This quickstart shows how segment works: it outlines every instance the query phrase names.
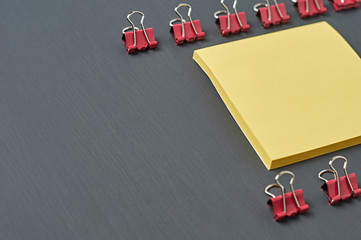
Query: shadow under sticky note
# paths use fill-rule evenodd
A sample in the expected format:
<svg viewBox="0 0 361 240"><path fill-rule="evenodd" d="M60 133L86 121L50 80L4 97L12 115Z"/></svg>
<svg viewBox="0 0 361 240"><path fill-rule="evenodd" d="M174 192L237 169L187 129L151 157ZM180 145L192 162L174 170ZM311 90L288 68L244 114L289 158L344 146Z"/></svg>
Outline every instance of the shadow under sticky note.
<svg viewBox="0 0 361 240"><path fill-rule="evenodd" d="M268 169L273 169L361 143L361 59L336 30L325 22L318 23L246 39L202 49L195 51L193 58L207 74L234 118Z"/></svg>

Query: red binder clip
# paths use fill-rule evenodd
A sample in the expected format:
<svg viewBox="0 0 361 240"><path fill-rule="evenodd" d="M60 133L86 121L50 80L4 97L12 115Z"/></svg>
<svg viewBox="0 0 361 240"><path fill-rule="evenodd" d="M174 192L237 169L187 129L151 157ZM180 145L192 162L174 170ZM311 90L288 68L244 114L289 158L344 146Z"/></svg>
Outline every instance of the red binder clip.
<svg viewBox="0 0 361 240"><path fill-rule="evenodd" d="M327 12L327 8L325 7L324 6L323 0L293 0L298 9L299 14L301 18L312 17L312 16L321 15Z"/></svg>
<svg viewBox="0 0 361 240"><path fill-rule="evenodd" d="M275 5L270 5L269 0L266 0L266 4L264 3L259 3L255 5L254 6L254 11L257 12L257 15L260 15L262 24L263 24L264 28L268 28L272 25L278 25L282 23L288 23L291 17L287 14L284 2L279 4L278 5L277 0L274 0Z"/></svg>
<svg viewBox="0 0 361 240"><path fill-rule="evenodd" d="M221 10L214 13L214 18L216 18L216 23L218 23L220 27L222 37L223 36L225 36L231 33L235 34L239 32L245 32L249 30L250 26L247 22L246 16L245 12L238 12L236 8L237 2L237 0L235 0L233 4L234 14L230 14L228 7L224 4L224 0L221 0L221 4L225 9L225 11ZM227 14L222 16L217 16L220 14Z"/></svg>
<svg viewBox="0 0 361 240"><path fill-rule="evenodd" d="M275 180L276 184L272 184L268 185L265 189L265 193L271 197L267 203L270 207L273 207L274 219L275 221L279 221L287 217L295 216L295 215L304 213L309 209L309 205L306 204L304 198L304 194L302 189L294 190L293 184L295 176L292 172L288 171L283 171L276 175ZM285 193L283 185L279 181L280 176L287 174L291 176L290 185L291 192ZM281 190L281 195L276 196L268 191L270 189L275 187L279 187Z"/></svg>
<svg viewBox="0 0 361 240"><path fill-rule="evenodd" d="M323 180L325 183L320 187L323 191L328 199L330 205L334 205L342 200L345 200L358 197L361 193L361 189L358 186L356 177L356 173L348 174L347 171L347 162L348 162L346 158L342 156L337 156L330 159L329 164L331 169L326 169L322 171L318 174L319 179ZM338 159L344 160L343 170L345 175L341 177L339 177L338 173L333 166L333 162ZM333 173L335 179L327 180L321 176L325 173Z"/></svg>
<svg viewBox="0 0 361 240"><path fill-rule="evenodd" d="M333 0L332 3L333 3L334 11L340 11L354 8L358 8L361 1L361 0Z"/></svg>
<svg viewBox="0 0 361 240"><path fill-rule="evenodd" d="M202 40L205 38L205 34L202 30L201 27L200 20L194 20L193 22L191 15L192 8L189 4L181 3L175 9L176 14L180 17L170 21L169 25L171 26L171 32L173 32L174 38L177 45L181 45L185 42L192 42L196 40ZM186 22L182 16L177 10L181 7L185 7L189 8L188 13L189 22ZM181 22L178 24L174 25L175 22Z"/></svg>
<svg viewBox="0 0 361 240"><path fill-rule="evenodd" d="M127 18L131 26L127 27L122 30L123 36L122 35L122 40L126 47L127 53L133 53L137 50L139 51L143 51L147 49L148 48L152 49L156 48L157 44L157 41L155 40L153 28L147 28L146 30L143 23L144 19L144 15L142 12L138 11L134 11L127 15ZM140 22L142 30L139 30L130 19L130 17L134 14L139 14L142 16ZM128 30L132 30L132 32L127 32Z"/></svg>

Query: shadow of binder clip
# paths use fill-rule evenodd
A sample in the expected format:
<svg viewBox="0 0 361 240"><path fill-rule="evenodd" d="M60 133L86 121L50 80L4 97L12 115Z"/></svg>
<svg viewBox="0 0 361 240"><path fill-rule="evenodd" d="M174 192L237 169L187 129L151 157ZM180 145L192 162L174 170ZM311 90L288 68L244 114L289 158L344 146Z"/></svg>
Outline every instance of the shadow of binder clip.
<svg viewBox="0 0 361 240"><path fill-rule="evenodd" d="M348 174L347 171L347 164L348 162L346 158L342 156L335 156L329 161L329 165L331 169L327 169L323 170L318 174L318 178L326 182L320 187L323 191L328 199L330 205L334 205L342 200L346 200L352 198L356 198L361 194L361 190L358 186L356 177L356 173ZM344 176L340 177L336 170L333 166L333 162L338 159L342 159L344 162L343 168L344 172ZM321 176L325 173L333 173L335 179L327 180Z"/></svg>
<svg viewBox="0 0 361 240"><path fill-rule="evenodd" d="M266 3L259 3L255 5L254 6L253 10L257 13L257 15L261 17L261 21L264 28L268 28L272 25L276 26L282 23L288 23L290 19L290 17L287 13L286 11L285 4L283 3L278 4L277 0L274 0L275 5L270 5L269 0L266 0Z"/></svg>
<svg viewBox="0 0 361 240"><path fill-rule="evenodd" d="M174 10L179 17L180 18L172 19L169 23L169 24L171 28L171 32L173 33L176 44L179 45L183 44L185 42L192 42L196 40L203 40L205 37L205 33L202 31L201 27L200 20L194 20L193 22L191 15L192 7L188 4L184 3L180 3ZM188 14L189 22L186 22L183 17L177 10L181 7L187 7L188 9ZM178 24L173 25L176 22L181 22Z"/></svg>
<svg viewBox="0 0 361 240"><path fill-rule="evenodd" d="M340 11L354 8L358 8L361 2L361 0L331 0L332 3L334 8L334 11Z"/></svg>
<svg viewBox="0 0 361 240"><path fill-rule="evenodd" d="M310 17L318 15L321 15L327 12L327 8L325 7L324 6L323 0L292 0L292 1L298 9L299 15L302 18Z"/></svg>
<svg viewBox="0 0 361 240"><path fill-rule="evenodd" d="M274 220L279 221L287 217L291 217L296 215L306 213L310 206L306 204L304 198L304 194L302 189L294 190L293 184L295 176L292 172L288 171L283 171L276 175L275 180L276 184L272 184L268 185L265 189L265 193L271 197L266 204L273 208ZM291 192L286 193L283 185L279 182L279 178L286 174L291 176L290 185ZM273 187L277 187L281 189L281 195L276 196L268 191Z"/></svg>
<svg viewBox="0 0 361 240"><path fill-rule="evenodd" d="M142 12L138 11L134 11L127 15L127 19L131 25L123 29L122 32L123 33L122 40L126 47L127 53L133 53L137 50L139 51L143 51L147 49L148 48L153 49L157 47L157 41L155 40L153 28L149 28L145 29L144 24L144 15ZM141 30L138 29L130 19L130 17L135 14L137 14L141 15L141 20L140 22L141 26ZM127 31L132 30L131 33Z"/></svg>
<svg viewBox="0 0 361 240"><path fill-rule="evenodd" d="M235 34L239 32L245 32L249 30L250 26L247 22L246 16L245 12L238 12L236 8L237 2L237 0L234 0L233 6L234 12L234 14L230 14L229 8L225 5L224 1L226 0L221 0L221 3L225 10L221 10L214 13L214 18L216 19L216 23L218 23L220 27L221 33L222 36L226 36L231 33ZM227 15L219 16L219 15L221 14L225 14Z"/></svg>

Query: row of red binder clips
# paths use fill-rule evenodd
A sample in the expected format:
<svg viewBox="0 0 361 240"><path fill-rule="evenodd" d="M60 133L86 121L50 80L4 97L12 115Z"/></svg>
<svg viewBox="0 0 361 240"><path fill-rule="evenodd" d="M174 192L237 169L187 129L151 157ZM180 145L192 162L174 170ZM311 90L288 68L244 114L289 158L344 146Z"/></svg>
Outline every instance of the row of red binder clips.
<svg viewBox="0 0 361 240"><path fill-rule="evenodd" d="M265 193L270 196L270 198L267 203L273 210L274 220L279 221L283 219L307 212L309 205L305 203L304 193L302 189L294 190L293 184L296 176L290 171L281 171L275 178L275 184L268 185L265 189ZM347 174L347 159L342 156L337 156L332 158L329 162L330 169L322 170L318 175L319 179L323 180L324 183L321 188L326 196L330 205L334 205L342 201L357 197L361 194L361 190L358 186L355 173ZM291 175L290 186L290 192L285 193L285 189L278 179L283 175ZM333 167L333 162L338 159L344 160L343 170L344 172L344 176L340 177L336 169ZM281 188L281 195L275 195L269 192L270 189L276 187ZM331 180L327 180L321 176L326 173L332 173L335 178Z"/></svg>
<svg viewBox="0 0 361 240"><path fill-rule="evenodd" d="M136 51L143 51L149 48L152 49L157 47L157 41L155 40L153 28L145 28L143 23L144 21L144 14L139 11L134 11L127 16L130 26L123 29L123 35L122 39L126 47L128 53L133 53ZM186 42L192 42L198 40L203 40L205 37L205 32L202 31L200 20L193 20L191 16L192 8L189 4L181 3L174 9L179 18L172 19L169 24L175 40L176 44L180 45ZM234 13L231 14L229 9L224 2L226 0L220 0L224 9L214 13L214 17L219 25L222 36L248 31L250 27L247 21L245 12L238 12L237 7L237 0L234 0L233 7ZM254 10L261 19L262 25L266 28L289 22L290 18L286 11L285 3L279 3L275 0L273 5L270 4L269 0L265 0L265 3L259 3L254 6ZM324 7L323 0L292 0L297 7L300 17L303 18L324 14L328 9ZM334 9L336 11L359 7L361 0L332 0ZM130 19L133 14L141 14L141 29L138 29ZM183 7L188 8L188 20L187 22L177 9Z"/></svg>

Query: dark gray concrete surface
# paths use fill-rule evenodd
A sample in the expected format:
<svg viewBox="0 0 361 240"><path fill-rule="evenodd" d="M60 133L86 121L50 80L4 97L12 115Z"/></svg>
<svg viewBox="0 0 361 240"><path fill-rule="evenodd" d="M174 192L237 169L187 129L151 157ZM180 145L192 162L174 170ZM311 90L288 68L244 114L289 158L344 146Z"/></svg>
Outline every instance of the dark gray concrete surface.
<svg viewBox="0 0 361 240"><path fill-rule="evenodd" d="M231 116L207 77L192 59L193 50L200 48L325 20L338 30L357 52L361 55L361 9L334 13L329 2L324 2L329 12L324 16L303 20L299 19L290 1L285 2L292 20L289 24L264 30L252 10L255 1L239 1L239 10L245 10L251 27L250 32L223 38L214 22L213 12L222 9L219 1L188 1L193 7L193 19L200 19L207 37L205 41L177 47L169 32L168 21L176 16L172 9L179 3L174 0L133 1L115 0L104 1L88 0L8 0L0 3L0 239L8 240L99 239L105 240L196 239L359 239L361 232L361 200L357 199L330 208L320 189L321 182L317 178L317 172L327 167L328 160L337 153L349 157L349 172L356 172L361 180L361 146L357 146L286 167L296 174L295 188L303 188L311 210L306 215L281 223L273 222L271 211L266 206L267 197L263 192L265 185L272 183L277 170L268 172ZM122 28L128 25L126 15L133 10L141 10L146 14L145 25L154 28L159 45L156 50L128 56L120 39Z"/></svg>

